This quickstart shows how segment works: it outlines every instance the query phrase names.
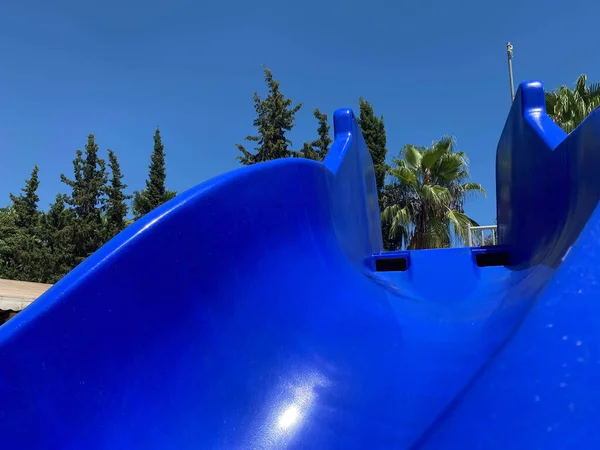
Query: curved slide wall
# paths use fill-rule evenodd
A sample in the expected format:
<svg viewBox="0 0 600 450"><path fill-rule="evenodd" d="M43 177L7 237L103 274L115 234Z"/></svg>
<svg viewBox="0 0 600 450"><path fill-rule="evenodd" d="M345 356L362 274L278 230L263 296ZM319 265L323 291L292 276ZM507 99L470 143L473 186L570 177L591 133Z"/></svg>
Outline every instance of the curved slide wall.
<svg viewBox="0 0 600 450"><path fill-rule="evenodd" d="M599 259L596 252L600 215L596 210L600 180L593 175L600 144L598 112L567 137L545 116L541 84L527 82L520 87L498 147L498 224L503 246L496 249L459 249L382 253L373 166L351 110L338 110L335 115L335 142L325 162L282 160L233 171L185 192L126 229L0 329L0 429L6 449L237 448L595 448L600 366L600 316L597 311ZM509 266L478 267L476 255L507 252ZM377 272L381 260L401 260L406 270Z"/></svg>
<svg viewBox="0 0 600 450"><path fill-rule="evenodd" d="M543 87L538 81L521 84L498 146L497 159L497 203L500 240L509 250L513 273L546 273L547 281L516 328L496 354L485 365L420 441L423 448L447 448L450 442L458 448L497 448L534 449L599 448L600 368L600 221L600 110L593 111L579 127L567 136L546 114Z"/></svg>

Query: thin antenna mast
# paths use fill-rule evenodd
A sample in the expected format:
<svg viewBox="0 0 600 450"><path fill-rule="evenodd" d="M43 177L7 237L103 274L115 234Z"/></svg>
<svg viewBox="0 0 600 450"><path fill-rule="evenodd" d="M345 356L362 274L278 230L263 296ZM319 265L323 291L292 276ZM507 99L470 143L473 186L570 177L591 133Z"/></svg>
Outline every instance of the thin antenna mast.
<svg viewBox="0 0 600 450"><path fill-rule="evenodd" d="M513 71L512 65L513 53L513 47L511 43L509 42L508 41L506 45L507 49L508 66L509 78L510 88L511 104L514 100L514 94Z"/></svg>

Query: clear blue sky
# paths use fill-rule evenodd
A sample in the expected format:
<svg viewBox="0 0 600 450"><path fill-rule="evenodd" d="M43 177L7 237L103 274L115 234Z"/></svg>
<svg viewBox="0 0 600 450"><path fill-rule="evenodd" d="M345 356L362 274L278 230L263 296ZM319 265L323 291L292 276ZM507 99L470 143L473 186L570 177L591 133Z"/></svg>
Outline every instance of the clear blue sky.
<svg viewBox="0 0 600 450"><path fill-rule="evenodd" d="M296 148L315 136L316 124L311 112L314 106L331 115L339 107L357 108L359 95L365 97L385 119L390 153L396 154L404 143L425 145L444 134L456 135L460 149L470 156L473 180L483 183L490 196L467 205L467 212L481 223L493 223L495 216L495 150L509 106L505 45L508 39L515 45L515 80L542 79L549 88L572 82L584 71L593 79L600 79L600 59L596 58L595 32L600 3L517 0L504 2L426 0L409 2L357 1L238 1L220 2L186 1L26 1L5 0L0 7L0 152L0 205L8 204L8 194L21 188L35 163L41 168L40 206L45 209L57 192L66 190L58 178L61 171L71 176L75 149L84 147L88 133L94 133L102 152L111 147L117 154L131 191L144 186L155 127L160 125L167 154L167 186L180 192L238 165L234 144L253 132L253 90L264 92L261 63L271 67L285 94L303 105L291 137Z"/></svg>

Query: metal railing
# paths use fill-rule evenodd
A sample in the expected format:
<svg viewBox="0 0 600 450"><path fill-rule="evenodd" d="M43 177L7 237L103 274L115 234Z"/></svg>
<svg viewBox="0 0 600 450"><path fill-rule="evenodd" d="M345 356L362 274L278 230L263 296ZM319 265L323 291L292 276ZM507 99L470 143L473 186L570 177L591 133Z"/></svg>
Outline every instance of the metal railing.
<svg viewBox="0 0 600 450"><path fill-rule="evenodd" d="M488 225L486 226L469 226L467 233L467 241L469 247L489 245L498 245L497 232L497 225Z"/></svg>

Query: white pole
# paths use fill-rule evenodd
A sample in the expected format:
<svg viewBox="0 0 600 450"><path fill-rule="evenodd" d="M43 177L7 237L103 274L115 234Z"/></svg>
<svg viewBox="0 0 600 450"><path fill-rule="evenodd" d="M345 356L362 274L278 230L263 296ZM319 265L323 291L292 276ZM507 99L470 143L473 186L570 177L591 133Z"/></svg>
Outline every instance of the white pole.
<svg viewBox="0 0 600 450"><path fill-rule="evenodd" d="M513 54L513 47L511 43L507 42L506 46L507 48L508 68L509 76L510 90L511 100L511 104L514 100L514 93L513 72L512 64Z"/></svg>

